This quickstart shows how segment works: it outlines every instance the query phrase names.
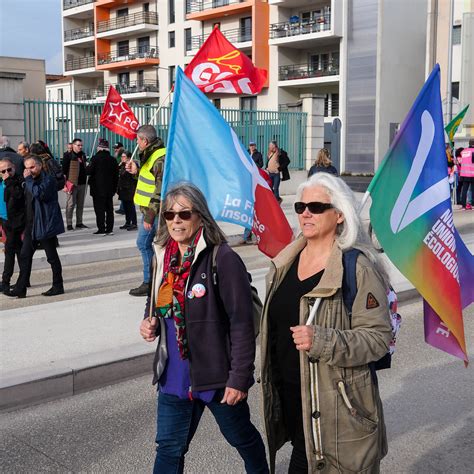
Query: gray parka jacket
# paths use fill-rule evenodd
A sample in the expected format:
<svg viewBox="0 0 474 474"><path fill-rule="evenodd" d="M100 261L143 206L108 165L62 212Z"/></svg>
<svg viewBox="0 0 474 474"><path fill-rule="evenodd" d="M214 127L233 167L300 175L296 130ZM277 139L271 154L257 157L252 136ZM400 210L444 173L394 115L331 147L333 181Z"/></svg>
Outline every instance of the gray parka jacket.
<svg viewBox="0 0 474 474"><path fill-rule="evenodd" d="M300 325L305 324L309 316L310 308L318 297L322 298L314 322L314 340L309 352L300 351L301 388L304 429L309 472L338 473L364 472L369 473L378 472L380 461L387 453L387 442L381 402L378 389L372 378L368 363L380 359L388 350L391 334L391 328L385 287L368 258L364 255L359 256L356 269L358 292L353 304L351 325L343 302L341 289L343 276L342 252L335 243L319 285L300 299ZM278 392L272 380L272 365L268 327L268 314L269 302L298 254L307 244L301 237L283 250L273 261L273 266L267 278L267 294L261 322L261 351L263 403L265 425L270 457L270 470L275 472L275 453L288 439L281 413L281 405Z"/></svg>

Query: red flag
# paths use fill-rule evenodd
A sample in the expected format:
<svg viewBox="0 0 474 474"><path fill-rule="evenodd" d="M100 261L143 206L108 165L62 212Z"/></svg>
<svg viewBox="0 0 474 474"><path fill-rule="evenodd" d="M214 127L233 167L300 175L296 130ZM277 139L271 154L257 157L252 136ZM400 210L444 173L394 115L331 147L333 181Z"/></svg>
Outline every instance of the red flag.
<svg viewBox="0 0 474 474"><path fill-rule="evenodd" d="M255 191L254 216L253 227L252 231L256 236L259 250L266 255L273 258L285 247L290 243L293 237L293 232L285 215L268 184L263 181L258 181ZM264 179L267 174L263 170L259 169L259 173Z"/></svg>
<svg viewBox="0 0 474 474"><path fill-rule="evenodd" d="M254 95L259 94L267 79L267 71L254 66L249 58L233 46L216 26L193 59L186 68L184 72L203 93L218 93L247 94Z"/></svg>
<svg viewBox="0 0 474 474"><path fill-rule="evenodd" d="M110 86L106 101L100 119L100 124L118 134L129 139L135 139L137 134L136 132L139 127L139 124L137 119L132 111L125 101L113 86Z"/></svg>

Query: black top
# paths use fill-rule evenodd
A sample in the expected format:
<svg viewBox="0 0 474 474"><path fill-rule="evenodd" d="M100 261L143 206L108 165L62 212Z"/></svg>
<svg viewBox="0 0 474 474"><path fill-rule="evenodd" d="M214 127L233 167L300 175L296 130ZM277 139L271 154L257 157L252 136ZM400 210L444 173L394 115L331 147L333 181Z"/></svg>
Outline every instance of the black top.
<svg viewBox="0 0 474 474"><path fill-rule="evenodd" d="M300 384L300 376L299 353L293 341L292 334L289 328L294 326L299 325L299 315L300 301L301 297L313 289L320 282L324 269L304 280L299 280L297 272L299 260L299 255L298 255L280 285L275 292L269 306L269 326L272 355L272 362L275 369L274 376L283 383Z"/></svg>

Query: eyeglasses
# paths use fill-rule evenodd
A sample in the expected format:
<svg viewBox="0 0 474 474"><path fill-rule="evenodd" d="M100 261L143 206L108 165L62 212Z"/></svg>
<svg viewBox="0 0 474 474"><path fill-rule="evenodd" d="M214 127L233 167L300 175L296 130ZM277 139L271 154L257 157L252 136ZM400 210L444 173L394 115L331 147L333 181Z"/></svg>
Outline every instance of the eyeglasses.
<svg viewBox="0 0 474 474"><path fill-rule="evenodd" d="M184 210L182 211L177 211L179 212L171 211L164 211L162 214L165 219L165 220L170 221L174 220L175 216L178 215L180 219L186 221L191 219L193 213L195 213L198 211L188 210Z"/></svg>
<svg viewBox="0 0 474 474"><path fill-rule="evenodd" d="M303 202L296 202L294 205L295 212L298 214L302 214L307 207L311 214L321 214L325 212L325 211L335 207L329 203L315 202L311 202L307 203Z"/></svg>
<svg viewBox="0 0 474 474"><path fill-rule="evenodd" d="M13 168L9 167L11 168L7 168L3 170L0 170L1 175L2 174L9 173L13 171Z"/></svg>

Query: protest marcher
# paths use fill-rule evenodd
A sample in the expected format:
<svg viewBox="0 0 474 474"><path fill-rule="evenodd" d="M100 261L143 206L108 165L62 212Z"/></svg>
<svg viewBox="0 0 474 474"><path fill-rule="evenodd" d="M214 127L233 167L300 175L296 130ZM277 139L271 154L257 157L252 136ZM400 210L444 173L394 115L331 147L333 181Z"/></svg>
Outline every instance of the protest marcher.
<svg viewBox="0 0 474 474"><path fill-rule="evenodd" d="M68 182L72 184L72 191L67 195L66 210L66 216L67 230L70 231L74 230L73 223L73 219L74 209L76 209L76 228L83 229L88 227L83 222L83 212L86 193L87 174L86 173L86 154L82 151L83 143L81 139L75 138L72 143L72 152L68 152L64 154L62 165L63 172Z"/></svg>
<svg viewBox="0 0 474 474"><path fill-rule="evenodd" d="M279 148L276 141L271 141L268 148L266 170L268 173L272 182L272 190L277 200L281 203L282 201L279 191L280 182L290 179L288 168L290 161L285 150Z"/></svg>
<svg viewBox="0 0 474 474"><path fill-rule="evenodd" d="M264 445L260 435L250 420L247 392L253 383L255 338L251 289L247 271L241 259L227 244L224 235L211 215L205 198L199 189L190 184L180 184L170 190L164 200L157 237L154 244L153 279L140 332L145 340L151 342L160 336L154 363L154 383L158 383L157 433L156 437L157 451L153 473L183 473L184 459L205 407L210 410L226 440L237 449L244 462L247 473L264 473L268 471Z"/></svg>
<svg viewBox="0 0 474 474"><path fill-rule="evenodd" d="M58 191L63 189L66 180L61 167L59 163L55 160L46 144L40 140L30 145L30 153L34 155L38 156L42 159L43 165L43 171L52 176L56 179Z"/></svg>
<svg viewBox="0 0 474 474"><path fill-rule="evenodd" d="M30 144L24 141L20 141L17 147L17 153L23 157L24 157L30 153Z"/></svg>
<svg viewBox="0 0 474 474"><path fill-rule="evenodd" d="M6 294L10 289L10 282L14 269L15 257L19 260L22 244L22 235L25 225L25 202L23 186L23 177L16 174L14 165L9 159L5 158L0 161L0 177L3 182L1 198L5 205L5 213L0 213L0 223L5 234L5 254L4 269L2 274L1 291Z"/></svg>
<svg viewBox="0 0 474 474"><path fill-rule="evenodd" d="M116 160L111 155L109 151L109 143L106 139L100 138L98 142L97 152L91 159L90 163L86 169L86 172L89 177L90 193L92 197L94 210L96 217L96 222L98 230L93 234L98 235L113 235L114 219L113 198L117 191L118 177L118 166Z"/></svg>
<svg viewBox="0 0 474 474"><path fill-rule="evenodd" d="M162 180L166 150L163 141L157 136L155 128L151 125L143 125L137 131L137 144L139 149L140 167L132 160L127 163L126 169L130 173L138 176L137 186L134 197L134 203L139 206L142 215L138 225L137 246L141 254L143 263L143 281L141 285L129 291L131 296L147 296L151 280L150 273L150 266L153 253L152 243L155 235L160 205Z"/></svg>
<svg viewBox="0 0 474 474"><path fill-rule="evenodd" d="M24 173L25 183L25 216L26 223L23 242L20 255L20 273L14 288L8 292L6 296L25 298L31 271L33 257L39 243L45 251L48 262L51 266L53 277L52 287L41 295L48 296L54 296L64 293L61 262L56 249L56 236L64 232L64 226L58 201L57 183L54 177L43 170L43 161L39 156L29 155L25 159L25 169Z"/></svg>
<svg viewBox="0 0 474 474"><path fill-rule="evenodd" d="M455 164L456 171L455 169L456 175L456 204L460 205L461 201L462 186L462 182L460 179L460 173L462 162L461 154L464 149L464 147L460 147L455 150L455 156L454 160Z"/></svg>
<svg viewBox="0 0 474 474"><path fill-rule="evenodd" d="M0 137L0 151L11 152L15 153L15 151L14 149L10 147L10 141L8 137L4 135Z"/></svg>
<svg viewBox="0 0 474 474"><path fill-rule="evenodd" d="M15 152L9 148L5 149L0 149L0 159L4 159L5 158L9 160L14 164L15 168L15 173L18 175L23 175L24 167L24 162L23 164L24 157L19 154Z"/></svg>
<svg viewBox="0 0 474 474"><path fill-rule="evenodd" d="M119 228L132 231L137 229L137 217L135 205L133 201L134 195L137 185L137 176L129 173L126 168L126 164L131 159L132 153L124 150L121 156L121 162L119 168L118 194L123 206L125 213L125 224Z"/></svg>
<svg viewBox="0 0 474 474"><path fill-rule="evenodd" d="M343 180L328 173L317 173L298 187L295 207L301 231L300 236L276 257L268 278L267 299L261 325L262 382L264 413L270 456L270 467L274 471L275 453L289 439L293 446L289 469L290 473L325 472L379 472L380 462L388 450L382 407L375 374L368 365L387 353L392 335L387 296L388 278L364 229L355 207L355 196ZM353 302L351 317L347 313L342 295L343 269L343 253L352 248L361 249L356 265L357 293ZM311 307L319 302L311 325L306 325Z"/></svg>
<svg viewBox="0 0 474 474"><path fill-rule="evenodd" d="M338 171L332 164L329 151L327 148L319 149L315 163L309 170L308 174L308 178L314 174L320 172L324 172L332 174L336 176L338 175Z"/></svg>
<svg viewBox="0 0 474 474"><path fill-rule="evenodd" d="M471 210L473 206L473 192L472 194L474 179L474 139L469 140L469 147L462 150L461 155L461 159L460 180L462 184L461 198L460 202L463 210ZM471 191L469 200L469 190Z"/></svg>

